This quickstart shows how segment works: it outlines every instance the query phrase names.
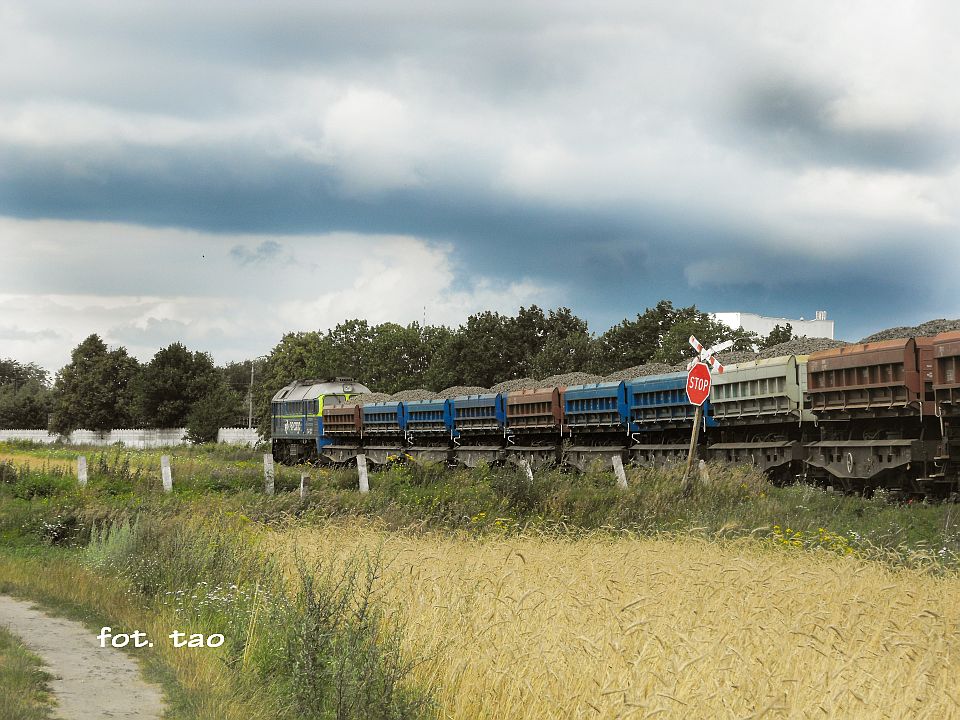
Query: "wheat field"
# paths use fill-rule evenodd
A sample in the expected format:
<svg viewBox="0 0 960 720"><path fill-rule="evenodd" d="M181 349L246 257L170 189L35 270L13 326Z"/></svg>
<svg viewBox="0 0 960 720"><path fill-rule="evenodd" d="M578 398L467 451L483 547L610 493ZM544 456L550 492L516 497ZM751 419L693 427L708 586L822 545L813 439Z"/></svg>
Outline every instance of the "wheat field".
<svg viewBox="0 0 960 720"><path fill-rule="evenodd" d="M487 538L386 533L364 524L284 531L270 540L289 562L295 547L308 559L329 562L361 550L380 551L387 565L379 599L405 627L407 656L421 658L413 679L434 691L442 717L499 719L652 717L665 718L944 718L960 716L960 581L829 553L768 548L756 542L718 543L691 539L520 537Z"/></svg>

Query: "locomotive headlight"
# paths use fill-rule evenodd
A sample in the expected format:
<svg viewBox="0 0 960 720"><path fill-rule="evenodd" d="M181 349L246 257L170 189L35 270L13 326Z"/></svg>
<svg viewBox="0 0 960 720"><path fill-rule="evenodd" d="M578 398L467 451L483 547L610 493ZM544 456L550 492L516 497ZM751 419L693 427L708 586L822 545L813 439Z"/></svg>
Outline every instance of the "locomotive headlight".
<svg viewBox="0 0 960 720"><path fill-rule="evenodd" d="M349 393L353 392L353 385L349 384L343 384L342 389L344 393Z"/></svg>

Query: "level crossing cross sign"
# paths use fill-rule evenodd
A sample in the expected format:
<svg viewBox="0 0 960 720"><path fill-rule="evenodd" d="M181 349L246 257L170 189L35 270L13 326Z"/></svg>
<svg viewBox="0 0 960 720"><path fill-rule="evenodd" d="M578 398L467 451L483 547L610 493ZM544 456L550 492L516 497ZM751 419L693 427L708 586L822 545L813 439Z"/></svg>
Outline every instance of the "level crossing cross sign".
<svg viewBox="0 0 960 720"><path fill-rule="evenodd" d="M696 362L689 371L687 376L686 393L690 403L694 405L701 406L705 401L708 398L711 384L711 376L709 367L704 362Z"/></svg>

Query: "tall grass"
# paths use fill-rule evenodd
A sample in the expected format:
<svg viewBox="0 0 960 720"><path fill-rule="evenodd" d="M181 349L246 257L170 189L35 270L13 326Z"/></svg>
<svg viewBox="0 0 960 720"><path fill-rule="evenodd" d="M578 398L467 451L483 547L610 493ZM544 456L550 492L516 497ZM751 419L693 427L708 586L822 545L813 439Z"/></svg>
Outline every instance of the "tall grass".
<svg viewBox="0 0 960 720"><path fill-rule="evenodd" d="M381 546L388 562L383 603L396 608L405 622L408 651L436 657L413 670L419 684L434 688L443 717L508 719L614 717L955 717L960 711L955 681L960 668L960 578L955 574L939 577L917 570L893 569L848 555L790 547L778 549L757 541L715 542L690 538L648 538L586 534L574 541L555 535L488 536L385 533L363 524L278 532L272 542L293 563L293 546L310 556L326 558Z"/></svg>
<svg viewBox="0 0 960 720"><path fill-rule="evenodd" d="M296 718L362 718L396 720L429 716L430 701L408 680L412 665L400 654L401 632L372 601L382 569L377 554L344 557L336 563L321 561L302 562L291 568L289 580L258 545L259 533L241 518L172 516L158 517L142 516L135 521L117 523L97 530L82 557L87 565L120 580L131 591L165 609L192 632L224 634L227 642L211 661L236 670L234 689L269 716Z"/></svg>

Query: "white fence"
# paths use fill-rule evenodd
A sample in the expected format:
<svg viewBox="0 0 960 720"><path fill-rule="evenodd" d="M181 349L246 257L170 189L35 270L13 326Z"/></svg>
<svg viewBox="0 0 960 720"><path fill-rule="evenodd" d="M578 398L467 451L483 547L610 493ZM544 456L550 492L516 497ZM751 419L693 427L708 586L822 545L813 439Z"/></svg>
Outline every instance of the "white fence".
<svg viewBox="0 0 960 720"><path fill-rule="evenodd" d="M101 432L85 430L75 430L67 436L62 436L43 430L0 430L0 441L13 440L27 440L40 443L52 443L61 440L73 445L109 446L118 443L135 448L152 448L188 444L185 427L173 429L117 429ZM244 428L220 428L218 432L218 443L254 446L260 439L256 429Z"/></svg>

